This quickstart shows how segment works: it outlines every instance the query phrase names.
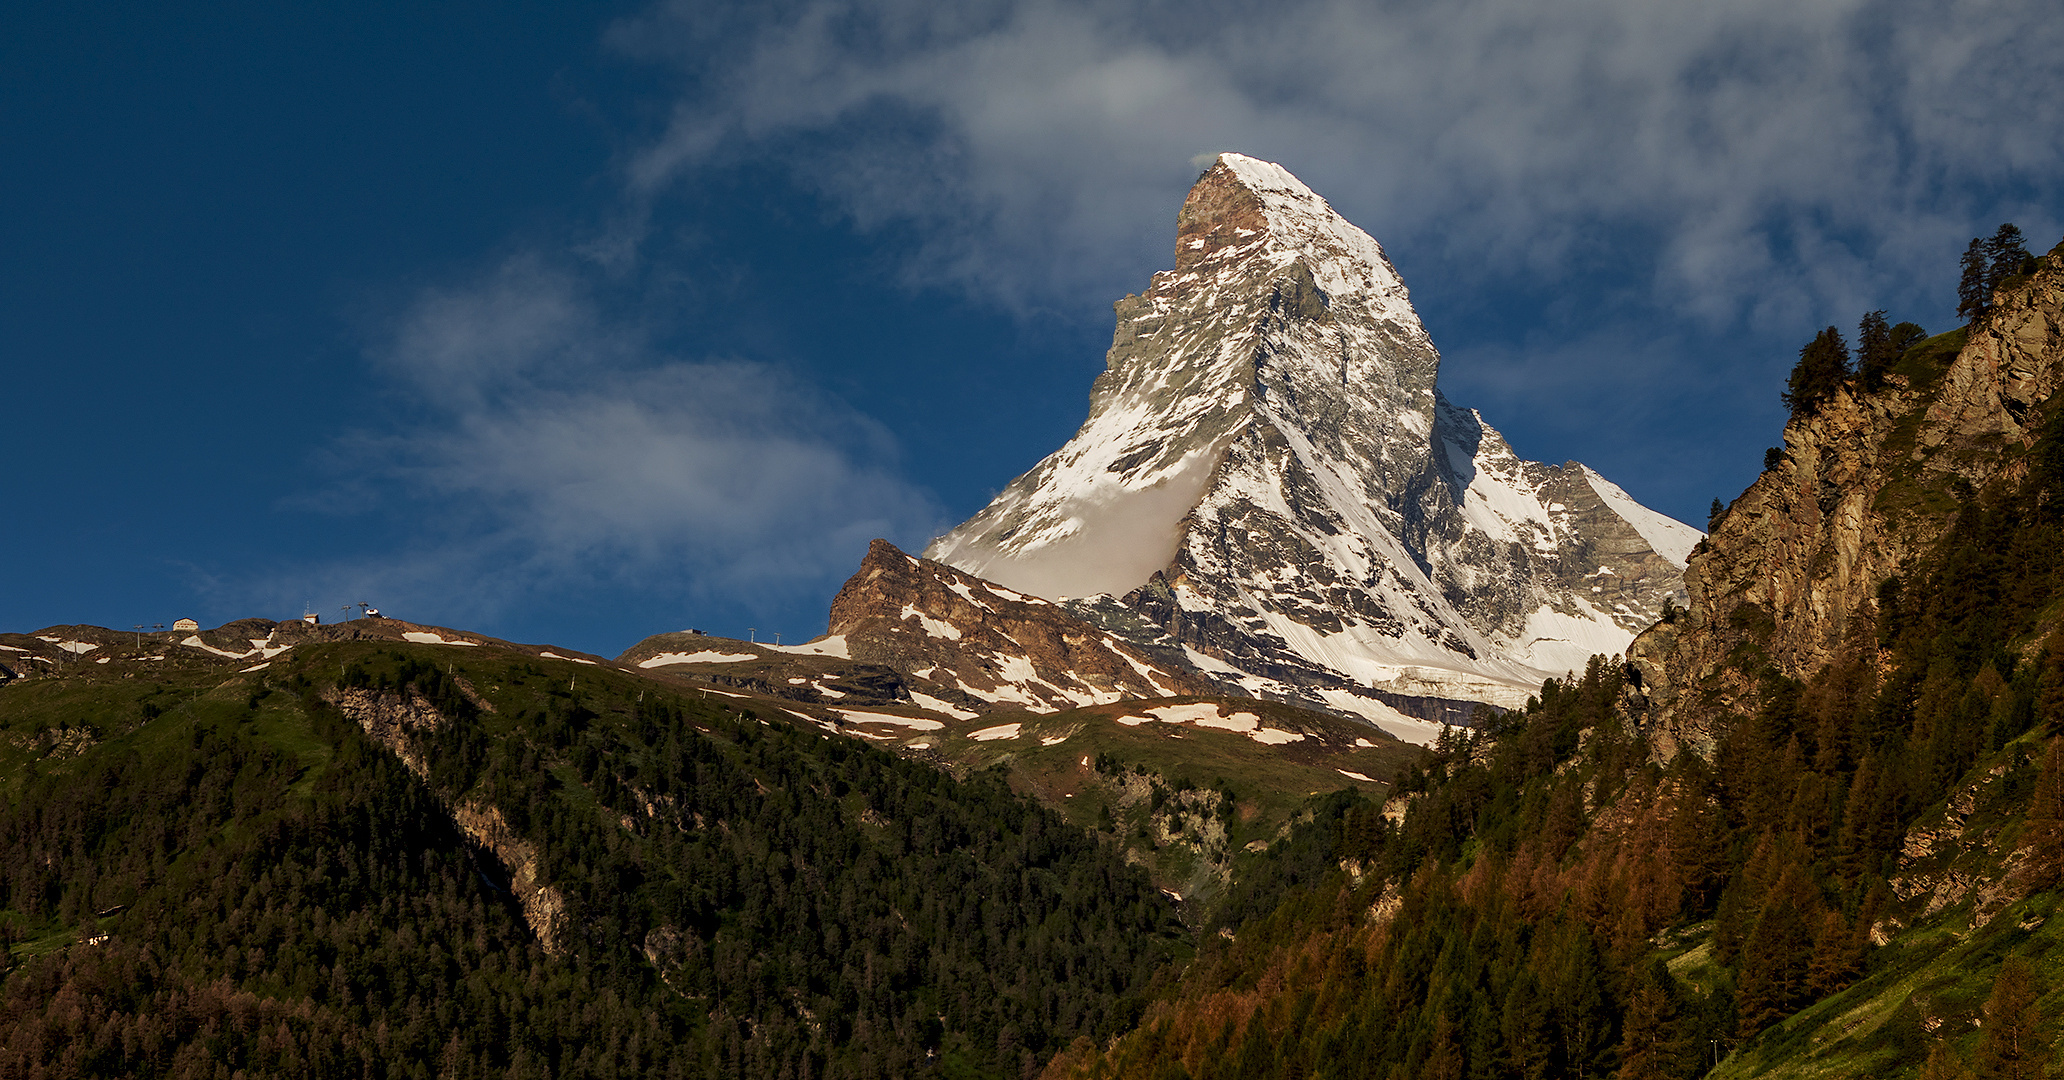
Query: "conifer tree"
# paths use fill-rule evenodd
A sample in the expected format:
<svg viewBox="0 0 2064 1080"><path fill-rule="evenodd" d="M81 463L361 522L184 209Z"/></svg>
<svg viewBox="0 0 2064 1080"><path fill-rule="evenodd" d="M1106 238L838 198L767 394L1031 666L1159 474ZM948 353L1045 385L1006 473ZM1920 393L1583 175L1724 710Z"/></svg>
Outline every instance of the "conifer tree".
<svg viewBox="0 0 2064 1080"><path fill-rule="evenodd" d="M1842 335L1834 326L1828 326L1801 350L1799 361L1791 373L1783 399L1795 416L1812 414L1831 397L1850 373L1850 354Z"/></svg>
<svg viewBox="0 0 2064 1080"><path fill-rule="evenodd" d="M2064 882L2064 738L2053 737L2048 742L2038 780L2030 802L2023 844L2029 851L2029 874L2037 888L2050 888Z"/></svg>
<svg viewBox="0 0 2064 1080"><path fill-rule="evenodd" d="M2046 1080L2050 1049L2040 1036L2041 1016L2033 971L2027 961L2018 956L2009 956L2002 964L1992 992L1984 1006L1983 1035L1974 1064L1976 1075L1983 1080Z"/></svg>
<svg viewBox="0 0 2064 1080"><path fill-rule="evenodd" d="M2040 671L2037 684L2036 719L2045 726L2046 733L2055 734L2064 729L2064 630L2060 630L2048 638L2039 657Z"/></svg>
<svg viewBox="0 0 2064 1080"><path fill-rule="evenodd" d="M1655 959L1634 974L1628 993L1622 1043L1624 1050L1617 1080L1666 1080L1682 1071L1680 1063L1689 1045L1682 1029L1680 993L1663 960Z"/></svg>
<svg viewBox="0 0 2064 1080"><path fill-rule="evenodd" d="M1670 814L1665 856L1673 879L1682 884L1685 908L1690 911L1703 912L1711 902L1726 873L1727 839L1721 812L1709 803L1702 789L1682 790Z"/></svg>
<svg viewBox="0 0 2064 1080"><path fill-rule="evenodd" d="M1957 316L1975 324L1989 309L1990 295L1987 280L1988 263L1984 240L1973 236L1961 260Z"/></svg>
<svg viewBox="0 0 2064 1080"><path fill-rule="evenodd" d="M1453 1022L1443 1013L1437 1016L1432 1046L1424 1067L1418 1075L1420 1080L1463 1080L1465 1074L1463 1057L1454 1035Z"/></svg>
<svg viewBox="0 0 2064 1080"><path fill-rule="evenodd" d="M1858 324L1857 364L1860 381L1865 391L1874 391L1882 387L1885 374L1898 359L1899 349L1895 346L1893 333L1885 318L1883 309L1867 313Z"/></svg>
<svg viewBox="0 0 2064 1080"><path fill-rule="evenodd" d="M1820 904L1805 869L1793 856L1783 866L1762 904L1760 913L1742 946L1737 987L1741 1034L1746 1037L1791 1013L1806 997L1815 926L1818 921Z"/></svg>
<svg viewBox="0 0 2064 1080"><path fill-rule="evenodd" d="M1933 1043L1920 1073L1920 1080L1971 1080L1972 1072L1946 1040L1938 1040Z"/></svg>
<svg viewBox="0 0 2064 1080"><path fill-rule="evenodd" d="M1989 240L1973 237L1962 258L1959 288L1959 316L1976 323L1990 312L1995 291L2009 278L2025 272L2032 257L2025 247L2025 239L2019 228L2010 223L2003 223Z"/></svg>
<svg viewBox="0 0 2064 1080"><path fill-rule="evenodd" d="M1988 293L1997 288L2008 278L2022 273L2024 265L2030 258L2022 232L2012 223L2003 223L1986 245Z"/></svg>
<svg viewBox="0 0 2064 1080"><path fill-rule="evenodd" d="M1537 977L1531 969L1523 967L1505 999L1502 1027L1506 1046L1508 1075L1534 1080L1551 1075L1556 1041L1551 1020L1551 1002L1544 993Z"/></svg>
<svg viewBox="0 0 2064 1080"><path fill-rule="evenodd" d="M1813 997L1823 997L1834 993L1852 982L1862 967L1864 941L1859 928L1852 928L1837 911L1829 910L1823 914L1816 936L1813 955L1809 968L1809 991Z"/></svg>

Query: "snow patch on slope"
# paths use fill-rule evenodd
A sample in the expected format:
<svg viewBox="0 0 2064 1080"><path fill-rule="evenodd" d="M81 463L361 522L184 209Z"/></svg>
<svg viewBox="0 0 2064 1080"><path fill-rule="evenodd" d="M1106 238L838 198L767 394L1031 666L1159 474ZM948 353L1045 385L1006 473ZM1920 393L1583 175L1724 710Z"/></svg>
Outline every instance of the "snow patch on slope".
<svg viewBox="0 0 2064 1080"><path fill-rule="evenodd" d="M1087 426L1083 434L1034 470L1050 472L1042 489L1052 493L1036 511L1036 525L1018 530L1001 543L959 529L934 542L927 557L1013 589L1051 599L1127 593L1167 565L1180 541L1179 523L1204 490L1216 460L1212 449L1190 451L1171 471L1137 480L1115 474L1110 469L1131 444L1137 418L1120 416Z"/></svg>
<svg viewBox="0 0 2064 1080"><path fill-rule="evenodd" d="M1681 568L1688 565L1688 555L1705 534L1695 528L1656 512L1638 503L1622 489L1586 467L1585 476L1591 487L1612 510L1638 532L1656 553Z"/></svg>
<svg viewBox="0 0 2064 1080"><path fill-rule="evenodd" d="M795 654L828 656L844 659L851 659L847 639L844 634L828 636L818 640L798 645L768 645L761 643L760 647Z"/></svg>
<svg viewBox="0 0 2064 1080"><path fill-rule="evenodd" d="M1116 722L1124 726L1140 726L1153 721L1176 725L1187 724L1239 733L1265 745L1280 745L1304 740L1304 733L1263 726L1255 712L1239 711L1225 716L1217 703L1194 703L1190 704L1156 706L1142 710L1143 715L1115 717Z"/></svg>
<svg viewBox="0 0 2064 1080"><path fill-rule="evenodd" d="M402 634L403 639L415 643L423 643L475 647L480 643L458 639L449 639L433 632L410 631Z"/></svg>
<svg viewBox="0 0 2064 1080"><path fill-rule="evenodd" d="M942 699L916 691L909 691L908 696L913 703L924 709L945 714L959 720L967 720L976 718L982 714L960 708Z"/></svg>
<svg viewBox="0 0 2064 1080"><path fill-rule="evenodd" d="M197 635L192 635L178 642L183 646L193 648L229 659L245 659L252 655L252 650L241 653L233 653L207 644Z"/></svg>
<svg viewBox="0 0 2064 1080"><path fill-rule="evenodd" d="M891 724L922 731L940 730L944 727L944 723L927 718L918 718L848 709L832 709L831 711L838 714L850 723Z"/></svg>
<svg viewBox="0 0 2064 1080"><path fill-rule="evenodd" d="M1420 745L1432 745L1438 738L1445 725L1408 716L1380 701L1364 698L1344 690L1326 689L1318 692L1328 703L1342 710L1360 715L1388 733L1404 741Z"/></svg>
<svg viewBox="0 0 2064 1080"><path fill-rule="evenodd" d="M1528 615L1524 632L1512 646L1517 658L1536 668L1555 675L1582 671L1593 655L1616 655L1624 652L1632 636L1613 623L1610 615L1581 598L1572 602L1578 613L1557 610L1545 604Z"/></svg>
<svg viewBox="0 0 2064 1080"><path fill-rule="evenodd" d="M950 640L961 640L962 632L950 623L930 616L913 605L905 604L899 616L901 620L916 618L928 636Z"/></svg>
<svg viewBox="0 0 2064 1080"><path fill-rule="evenodd" d="M758 659L754 654L730 654L712 650L705 650L692 653L681 653L677 652L657 654L639 662L639 668L651 668L681 664L698 663L722 663L737 662Z"/></svg>

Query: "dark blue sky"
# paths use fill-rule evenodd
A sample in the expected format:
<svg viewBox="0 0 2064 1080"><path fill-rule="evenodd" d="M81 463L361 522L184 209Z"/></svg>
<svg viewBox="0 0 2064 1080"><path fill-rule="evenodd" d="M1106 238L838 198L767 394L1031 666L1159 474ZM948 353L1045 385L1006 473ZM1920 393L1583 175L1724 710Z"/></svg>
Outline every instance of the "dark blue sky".
<svg viewBox="0 0 2064 1080"><path fill-rule="evenodd" d="M1586 461L1652 506L1692 523L1747 484L1782 425L1776 390L1802 342L1873 307L1946 330L1963 242L2011 219L2044 248L2059 238L2064 30L2041 3L1997 4L1953 18L1947 3L1723 4L1668 18L1641 5L1505 0L1416 8L1293 3L1263 18L1239 6L1019 2L980 4L595 5L187 6L136 4L115 14L47 5L0 15L0 359L8 422L0 629L291 616L366 599L404 617L611 654L660 629L821 633L827 601L876 534L913 546L962 518L1074 431L1110 333L1110 302L1171 262L1174 212L1201 156L1232 148L1283 162L1387 246L1445 358L1443 384L1535 459Z"/></svg>

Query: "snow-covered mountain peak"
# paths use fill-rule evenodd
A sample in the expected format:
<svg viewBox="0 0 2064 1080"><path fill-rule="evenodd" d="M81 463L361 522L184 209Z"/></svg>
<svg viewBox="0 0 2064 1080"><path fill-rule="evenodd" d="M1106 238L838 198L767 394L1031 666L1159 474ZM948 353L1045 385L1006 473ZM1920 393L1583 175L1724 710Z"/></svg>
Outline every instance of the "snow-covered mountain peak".
<svg viewBox="0 0 2064 1080"><path fill-rule="evenodd" d="M1372 314L1418 328L1405 286L1376 239L1342 217L1326 201L1281 165L1235 153L1224 153L1193 187L1179 217L1175 276L1195 275L1199 284L1218 285L1234 274L1265 273L1301 264L1306 276L1328 306L1349 299Z"/></svg>
<svg viewBox="0 0 2064 1080"><path fill-rule="evenodd" d="M1435 390L1439 358L1382 247L1281 166L1229 152L1194 184L1179 215L1175 268L1155 274L1144 293L1121 300L1106 370L1092 387L1088 419L1073 439L926 551L927 557L1031 595L1067 600L1138 631L1141 616L1160 628L1155 645L1188 647L1195 662L1253 692L1368 713L1372 694L1512 702L1593 654L1618 652L1682 586L1683 557L1699 533L1650 511L1576 462L1558 468L1521 460L1478 413L1445 403Z"/></svg>
<svg viewBox="0 0 2064 1080"><path fill-rule="evenodd" d="M1417 324L1405 286L1376 239L1338 214L1329 203L1280 165L1235 153L1225 153L1192 192L1192 202L1221 169L1230 180L1254 195L1266 225L1265 257L1280 266L1305 261L1319 289L1332 299L1352 294L1365 300L1380 300L1387 314Z"/></svg>

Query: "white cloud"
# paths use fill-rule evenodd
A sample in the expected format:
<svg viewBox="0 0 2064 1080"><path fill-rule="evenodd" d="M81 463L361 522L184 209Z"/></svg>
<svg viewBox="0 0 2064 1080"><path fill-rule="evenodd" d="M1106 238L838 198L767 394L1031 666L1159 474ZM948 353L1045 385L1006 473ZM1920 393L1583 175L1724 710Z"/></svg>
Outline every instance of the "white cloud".
<svg viewBox="0 0 2064 1080"><path fill-rule="evenodd" d="M670 126L627 165L632 188L648 198L701 167L745 155L779 155L867 226L913 221L931 242L909 265L915 280L951 283L1019 307L1112 297L1167 262L1168 221L1199 153L1234 148L1283 161L1381 238L1411 247L1456 278L1565 274L1574 262L1638 249L1658 306L1693 306L1708 320L1790 325L1809 309L1847 308L1951 257L2007 190L2026 189L2023 224L2052 229L2064 112L2064 26L2044 0L1729 0L1700 4L1581 0L1474 0L1437 4L1313 0L1265 5L1027 1L970 5L820 0L713 17L707 4L676 2L613 32L621 47L675 61L690 76Z"/></svg>
<svg viewBox="0 0 2064 1080"><path fill-rule="evenodd" d="M1548 396L1597 431L1600 400L1628 419L1669 414L1690 396L1758 418L1775 408L1769 362L1746 360L1747 376L1701 367L1687 341L1722 323L1776 335L1942 292L1965 238L2012 218L2038 240L2055 235L2064 153L2064 26L2044 0L1723 0L1693 5L1624 0L1289 1L1273 4L995 0L807 0L758 6L675 0L610 31L618 49L670 65L680 84L668 120L625 156L617 230L586 245L587 266L520 257L477 280L421 293L377 361L421 406L414 428L356 443L358 491L410 499L434 522L404 550L327 571L351 594L424 597L479 618L540 589L588 581L663 582L689 593L805 595L844 575L870 535L920 541L943 524L932 498L900 476L892 442L878 426L777 368L745 361L685 359L655 350L629 305L597 303L590 286L638 281L637 251L677 187L730 164L775 162L827 196L861 228L918 238L900 265L910 283L951 287L1010 308L1095 311L1170 263L1174 208L1209 155L1231 148L1282 161L1397 252L1421 297L1532 292L1550 326L1460 347L1479 370L1461 381L1498 421ZM1675 464L1691 448L1640 453Z"/></svg>
<svg viewBox="0 0 2064 1080"><path fill-rule="evenodd" d="M590 300L577 277L527 256L467 284L424 290L374 359L395 381L400 424L347 441L337 451L356 497L403 503L423 522L404 548L296 576L324 591L383 596L389 603L489 619L541 592L591 585L628 586L660 594L774 603L809 596L850 573L871 537L920 539L938 527L940 512L929 495L900 476L894 441L882 427L774 366L735 360L680 360L660 353Z"/></svg>

